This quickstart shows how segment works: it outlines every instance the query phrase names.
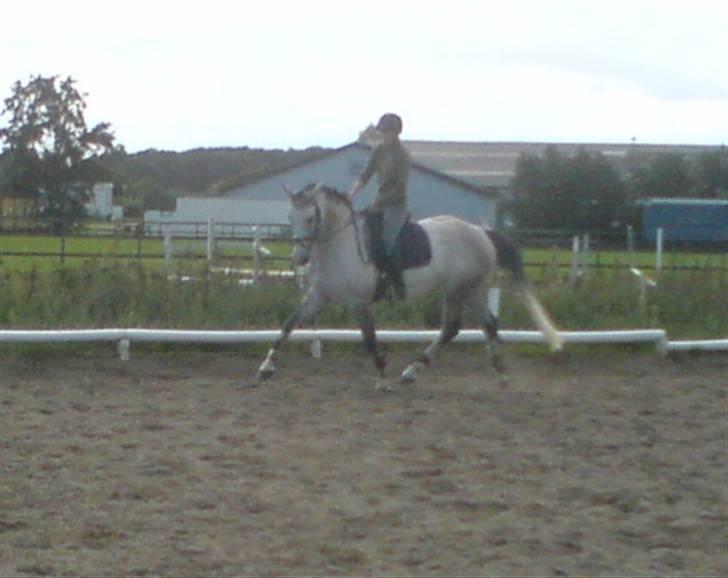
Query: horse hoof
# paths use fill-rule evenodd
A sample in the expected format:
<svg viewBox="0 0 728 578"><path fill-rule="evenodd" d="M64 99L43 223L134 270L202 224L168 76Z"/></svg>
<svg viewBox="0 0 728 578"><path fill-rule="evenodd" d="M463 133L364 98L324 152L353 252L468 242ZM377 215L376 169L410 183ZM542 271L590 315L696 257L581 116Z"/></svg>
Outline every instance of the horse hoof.
<svg viewBox="0 0 728 578"><path fill-rule="evenodd" d="M381 392L392 392L393 390L391 386L386 381L382 380L377 380L376 386L375 387L376 391Z"/></svg>
<svg viewBox="0 0 728 578"><path fill-rule="evenodd" d="M416 380L416 373L413 367L411 366L403 371L399 378L398 383L401 385L412 385Z"/></svg>
<svg viewBox="0 0 728 578"><path fill-rule="evenodd" d="M264 370L261 370L257 372L255 384L257 386L270 379L274 375L275 371L272 369L268 369Z"/></svg>
<svg viewBox="0 0 728 578"><path fill-rule="evenodd" d="M401 385L407 386L411 385L415 383L416 379L414 375L408 375L404 373L399 377L398 384Z"/></svg>

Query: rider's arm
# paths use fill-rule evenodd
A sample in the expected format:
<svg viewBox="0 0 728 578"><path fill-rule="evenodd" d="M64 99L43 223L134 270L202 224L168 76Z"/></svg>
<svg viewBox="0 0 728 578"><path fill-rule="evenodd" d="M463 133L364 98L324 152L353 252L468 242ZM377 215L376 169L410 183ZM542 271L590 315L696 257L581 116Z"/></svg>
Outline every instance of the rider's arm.
<svg viewBox="0 0 728 578"><path fill-rule="evenodd" d="M376 170L379 162L380 148L378 147L373 151L366 168L355 182L350 190L349 195L353 198L360 190L364 188L371 178Z"/></svg>

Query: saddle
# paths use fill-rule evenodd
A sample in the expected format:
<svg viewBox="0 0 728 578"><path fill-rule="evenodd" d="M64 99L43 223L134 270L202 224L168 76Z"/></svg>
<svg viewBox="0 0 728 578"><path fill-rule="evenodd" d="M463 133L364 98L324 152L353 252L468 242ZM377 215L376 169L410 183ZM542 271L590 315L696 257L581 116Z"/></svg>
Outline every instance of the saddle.
<svg viewBox="0 0 728 578"><path fill-rule="evenodd" d="M400 271L427 266L433 257L429 239L423 227L414 221L408 216L396 240L398 247ZM370 259L380 273L387 273L389 265L382 236L382 214L372 211L365 211L365 236L368 253ZM386 290L380 282L376 295L380 298ZM380 274L380 279L384 278Z"/></svg>

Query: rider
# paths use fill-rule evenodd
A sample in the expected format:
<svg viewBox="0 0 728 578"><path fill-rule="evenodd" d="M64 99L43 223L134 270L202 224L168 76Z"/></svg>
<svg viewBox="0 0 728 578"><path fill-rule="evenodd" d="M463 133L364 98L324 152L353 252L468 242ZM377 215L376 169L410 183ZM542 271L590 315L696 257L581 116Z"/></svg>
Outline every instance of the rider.
<svg viewBox="0 0 728 578"><path fill-rule="evenodd" d="M365 187L376 171L379 186L377 196L368 210L382 214L382 234L385 250L385 269L398 299L403 299L404 293L399 250L397 240L401 228L407 217L407 185L411 161L408 153L400 141L399 136L402 130L402 120L397 114L387 113L380 118L376 127L382 141L375 147L365 170L355 182L349 194L352 199Z"/></svg>

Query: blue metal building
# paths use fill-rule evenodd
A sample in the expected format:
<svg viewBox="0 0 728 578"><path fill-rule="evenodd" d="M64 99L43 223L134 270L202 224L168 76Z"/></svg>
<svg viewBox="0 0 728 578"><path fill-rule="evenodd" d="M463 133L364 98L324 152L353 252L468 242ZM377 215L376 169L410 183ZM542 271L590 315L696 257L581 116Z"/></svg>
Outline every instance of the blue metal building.
<svg viewBox="0 0 728 578"><path fill-rule="evenodd" d="M665 241L669 243L694 244L717 246L728 246L728 200L686 199L663 199L655 198L642 203L642 233L644 241L655 242L657 228L663 228Z"/></svg>

